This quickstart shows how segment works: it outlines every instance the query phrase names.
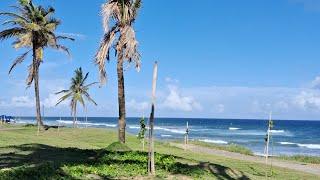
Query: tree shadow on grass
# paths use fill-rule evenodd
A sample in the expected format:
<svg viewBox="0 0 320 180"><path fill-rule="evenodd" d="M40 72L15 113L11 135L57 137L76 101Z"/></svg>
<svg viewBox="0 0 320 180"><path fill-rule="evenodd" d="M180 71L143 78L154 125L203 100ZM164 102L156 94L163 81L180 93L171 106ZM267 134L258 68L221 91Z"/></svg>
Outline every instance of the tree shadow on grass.
<svg viewBox="0 0 320 180"><path fill-rule="evenodd" d="M74 148L62 148L40 144L27 144L23 145L0 148L0 169L5 169L0 172L0 179L75 179L71 173L76 172L74 173L80 176L76 178L97 177L103 179L108 179L118 177L140 176L144 176L148 173L146 172L147 162L147 153L143 152L135 152L131 151L125 152L115 152L107 151L103 149L99 150L89 150ZM210 177L214 177L217 179L250 179L242 173L220 165L209 163L197 163L193 165L177 162L176 159L180 159L182 158L165 155L156 154L156 168L167 174L188 176L193 177L202 177L206 174ZM63 166L69 168L67 172L62 169ZM137 168L134 170L130 170L133 168Z"/></svg>

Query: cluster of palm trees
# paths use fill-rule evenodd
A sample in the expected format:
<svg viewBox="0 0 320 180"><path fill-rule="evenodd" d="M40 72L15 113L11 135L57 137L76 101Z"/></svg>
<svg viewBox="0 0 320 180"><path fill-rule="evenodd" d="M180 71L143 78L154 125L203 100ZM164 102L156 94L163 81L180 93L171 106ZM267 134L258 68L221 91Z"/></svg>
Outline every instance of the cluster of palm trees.
<svg viewBox="0 0 320 180"><path fill-rule="evenodd" d="M0 15L9 18L2 24L8 28L0 32L0 40L5 40L9 38L14 38L13 47L16 49L26 49L25 53L15 59L9 71L10 74L15 66L23 62L31 53L32 57L32 61L29 67L29 74L26 81L28 88L34 82L36 106L36 120L41 127L45 127L41 117L39 86L39 69L44 59L44 50L48 48L65 51L69 55L68 48L60 44L60 40L69 40L74 41L75 39L71 37L56 34L55 32L61 21L53 17L55 10L53 7L43 8L45 7L35 5L32 0L18 0L18 5L12 6L15 12L0 12ZM125 143L126 116L125 103L125 94L123 65L125 61L129 62L134 62L138 71L140 67L140 55L138 51L138 44L133 26L139 10L141 6L141 0L109 0L102 5L102 10L104 34L98 50L95 56L95 62L98 67L100 75L100 80L101 84L105 84L107 79L105 67L106 61L110 60L109 52L114 48L117 59L118 91L119 117L118 130L119 128L119 142ZM84 84L89 74L87 73L84 77L81 67L75 71L75 76L72 80L71 87L67 90L62 90L56 94L64 94L59 100L57 104L67 99L71 99L71 111L74 118L74 123L76 120L77 104L78 102L85 107L84 99L96 103L90 96L88 92L89 87L97 83Z"/></svg>

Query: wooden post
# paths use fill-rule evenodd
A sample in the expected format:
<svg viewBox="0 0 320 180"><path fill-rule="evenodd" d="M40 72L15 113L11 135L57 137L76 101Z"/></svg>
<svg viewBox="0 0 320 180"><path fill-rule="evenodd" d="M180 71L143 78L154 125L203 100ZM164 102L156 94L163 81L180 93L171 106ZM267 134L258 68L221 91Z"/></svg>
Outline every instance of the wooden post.
<svg viewBox="0 0 320 180"><path fill-rule="evenodd" d="M154 154L154 148L153 135L154 119L155 103L156 95L156 91L157 77L158 65L155 61L153 74L152 91L152 103L151 112L149 120L149 142L148 161L148 174L151 175L155 175L155 171Z"/></svg>
<svg viewBox="0 0 320 180"><path fill-rule="evenodd" d="M271 113L270 111L268 124L267 137L265 151L265 163L267 167L268 165L269 149L270 135L271 127L272 115L272 111ZM267 169L266 167L266 171L265 175L267 179L268 176Z"/></svg>
<svg viewBox="0 0 320 180"><path fill-rule="evenodd" d="M187 149L188 141L188 137L189 131L188 122L187 120L186 127L185 140L185 151Z"/></svg>

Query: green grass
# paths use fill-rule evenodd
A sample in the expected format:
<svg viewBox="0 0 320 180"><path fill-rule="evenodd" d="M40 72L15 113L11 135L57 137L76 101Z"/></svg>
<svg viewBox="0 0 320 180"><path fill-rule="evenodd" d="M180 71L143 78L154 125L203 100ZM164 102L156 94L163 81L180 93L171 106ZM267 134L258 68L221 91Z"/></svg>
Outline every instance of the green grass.
<svg viewBox="0 0 320 180"><path fill-rule="evenodd" d="M123 178L132 176L139 179L146 178L147 174L147 152L141 152L142 146L138 139L132 135L127 135L126 146L113 142L117 141L117 131L101 129L76 129L62 128L58 134L57 128L42 132L36 137L36 128L32 127L25 127L22 129L18 129L10 131L0 131L0 179L67 179L110 178ZM195 179L264 179L265 167L263 164L253 163L226 158L218 155L217 156L191 152L170 146L168 143L155 142L156 156L156 169L158 178ZM272 178L275 179L318 179L314 175L281 168L274 168ZM118 148L125 151L116 151Z"/></svg>
<svg viewBox="0 0 320 180"><path fill-rule="evenodd" d="M281 156L277 157L277 158L285 160L300 162L307 163L316 164L320 164L320 157L312 156L299 155L296 155L292 156Z"/></svg>
<svg viewBox="0 0 320 180"><path fill-rule="evenodd" d="M253 152L249 149L243 146L238 145L236 144L220 145L209 143L202 142L198 141L192 141L189 143L205 147L221 150L232 152L248 155L253 155Z"/></svg>

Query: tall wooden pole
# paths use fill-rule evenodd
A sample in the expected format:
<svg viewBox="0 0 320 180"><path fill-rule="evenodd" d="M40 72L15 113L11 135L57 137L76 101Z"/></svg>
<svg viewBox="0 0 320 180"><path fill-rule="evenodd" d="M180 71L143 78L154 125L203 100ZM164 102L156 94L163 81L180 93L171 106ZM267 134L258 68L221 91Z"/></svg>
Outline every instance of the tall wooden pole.
<svg viewBox="0 0 320 180"><path fill-rule="evenodd" d="M188 142L189 128L188 122L187 120L186 127L185 140L185 151L187 148Z"/></svg>
<svg viewBox="0 0 320 180"><path fill-rule="evenodd" d="M269 149L270 136L271 126L272 116L272 112L270 112L269 117L268 127L267 134L266 146L265 151L265 161L267 167L268 165ZM267 169L265 175L267 179L268 174L267 176Z"/></svg>
<svg viewBox="0 0 320 180"><path fill-rule="evenodd" d="M151 112L149 120L149 142L148 161L148 174L151 175L155 175L155 171L154 154L154 145L153 136L154 118L155 105L156 97L156 91L157 79L158 65L155 61L153 74L152 91L152 103Z"/></svg>

